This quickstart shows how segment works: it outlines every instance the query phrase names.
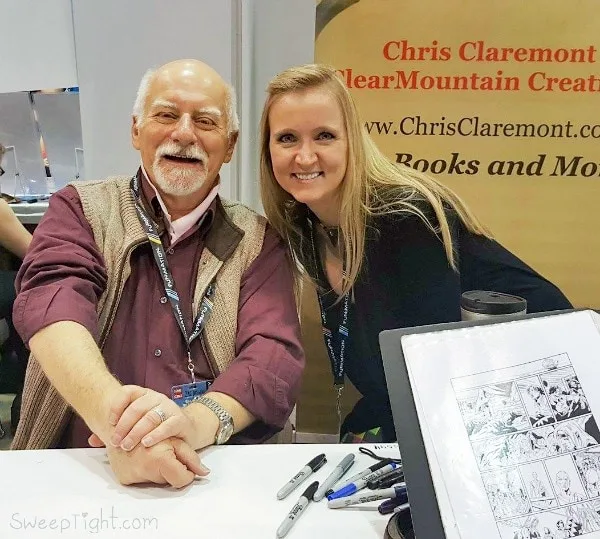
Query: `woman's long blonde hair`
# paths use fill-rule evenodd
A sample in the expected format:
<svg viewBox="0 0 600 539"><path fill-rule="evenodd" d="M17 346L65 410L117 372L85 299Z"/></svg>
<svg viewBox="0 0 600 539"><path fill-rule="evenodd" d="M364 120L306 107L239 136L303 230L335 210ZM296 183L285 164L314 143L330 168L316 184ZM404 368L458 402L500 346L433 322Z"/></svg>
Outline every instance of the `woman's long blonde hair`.
<svg viewBox="0 0 600 539"><path fill-rule="evenodd" d="M450 265L456 270L457 266L450 228L446 212L453 210L469 231L489 237L488 232L457 195L444 185L430 177L404 165L397 165L384 156L366 132L355 105L347 89L332 67L316 64L308 64L287 69L278 75L270 82L260 124L261 149L260 160L260 180L262 201L267 219L290 246L292 256L299 270L306 269L306 226L307 208L280 187L274 176L269 146L270 138L269 112L274 103L284 95L313 88L324 88L332 94L340 106L348 142L347 169L341 188L340 230L343 243L343 261L345 273L342 284L342 295L351 290L359 274L364 256L368 217L392 213L416 214L436 234L440 236ZM435 222L425 215L423 201L434 210Z"/></svg>

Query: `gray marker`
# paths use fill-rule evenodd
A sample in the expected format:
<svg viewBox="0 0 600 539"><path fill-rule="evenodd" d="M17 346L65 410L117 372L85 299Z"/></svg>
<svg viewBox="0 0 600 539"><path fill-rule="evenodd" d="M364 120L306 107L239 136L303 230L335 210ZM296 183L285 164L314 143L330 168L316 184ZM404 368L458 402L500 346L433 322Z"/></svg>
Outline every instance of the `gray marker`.
<svg viewBox="0 0 600 539"><path fill-rule="evenodd" d="M304 481L313 473L320 469L327 461L325 454L320 454L314 458L308 463L287 483L277 492L277 499L281 500L288 496L292 491Z"/></svg>
<svg viewBox="0 0 600 539"><path fill-rule="evenodd" d="M340 480L347 471L354 463L355 455L352 453L345 456L323 483L319 487L314 496L314 501L319 501L324 498L326 493L336 482Z"/></svg>
<svg viewBox="0 0 600 539"><path fill-rule="evenodd" d="M278 539L283 538L290 530L295 522L301 515L308 506L312 500L315 493L319 485L319 481L315 481L306 489L277 530L276 535Z"/></svg>
<svg viewBox="0 0 600 539"><path fill-rule="evenodd" d="M410 509L410 504L408 503L406 503L394 508L393 512L396 513L401 513L405 511Z"/></svg>

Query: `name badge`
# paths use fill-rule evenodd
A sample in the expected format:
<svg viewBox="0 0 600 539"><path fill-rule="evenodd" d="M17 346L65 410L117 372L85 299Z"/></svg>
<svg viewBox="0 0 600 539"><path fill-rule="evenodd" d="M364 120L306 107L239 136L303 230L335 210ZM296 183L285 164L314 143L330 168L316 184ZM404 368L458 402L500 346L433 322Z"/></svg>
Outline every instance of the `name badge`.
<svg viewBox="0 0 600 539"><path fill-rule="evenodd" d="M173 386L171 390L171 398L178 406L182 407L187 405L196 397L203 395L208 389L212 383L211 381L198 381L193 383L189 383Z"/></svg>

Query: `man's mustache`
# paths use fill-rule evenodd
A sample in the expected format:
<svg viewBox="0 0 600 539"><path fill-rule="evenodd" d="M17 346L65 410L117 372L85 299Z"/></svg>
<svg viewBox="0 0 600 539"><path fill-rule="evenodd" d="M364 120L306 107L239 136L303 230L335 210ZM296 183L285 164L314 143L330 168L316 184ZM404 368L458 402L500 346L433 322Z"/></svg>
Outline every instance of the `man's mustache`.
<svg viewBox="0 0 600 539"><path fill-rule="evenodd" d="M166 155L191 159L196 159L205 163L208 158L207 154L201 148L194 146L183 147L174 143L167 143L162 145L157 149L156 158L162 157Z"/></svg>

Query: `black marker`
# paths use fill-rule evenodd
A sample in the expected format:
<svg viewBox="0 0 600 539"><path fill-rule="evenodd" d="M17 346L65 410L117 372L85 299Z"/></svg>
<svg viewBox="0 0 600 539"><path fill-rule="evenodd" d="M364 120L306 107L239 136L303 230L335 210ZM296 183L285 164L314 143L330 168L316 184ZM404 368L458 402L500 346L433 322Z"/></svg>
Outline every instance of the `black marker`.
<svg viewBox="0 0 600 539"><path fill-rule="evenodd" d="M281 500L288 496L292 491L304 481L313 473L320 469L327 461L325 454L320 454L314 458L308 463L288 482L281 488L277 494L277 499Z"/></svg>
<svg viewBox="0 0 600 539"><path fill-rule="evenodd" d="M277 538L280 539L286 535L292 527L295 522L301 515L313 499L315 493L319 486L319 482L315 481L308 487L291 510L285 519L279 527L276 533Z"/></svg>
<svg viewBox="0 0 600 539"><path fill-rule="evenodd" d="M391 486L404 480L404 474L401 465L399 468L395 469L388 473L384 475L373 480L367 481L367 487L372 490L382 489L391 487Z"/></svg>

